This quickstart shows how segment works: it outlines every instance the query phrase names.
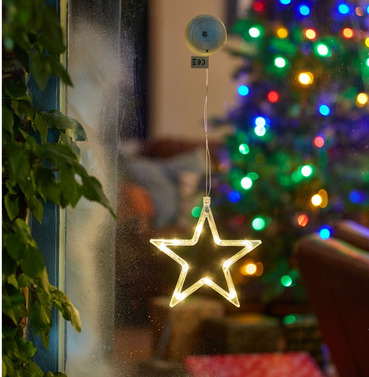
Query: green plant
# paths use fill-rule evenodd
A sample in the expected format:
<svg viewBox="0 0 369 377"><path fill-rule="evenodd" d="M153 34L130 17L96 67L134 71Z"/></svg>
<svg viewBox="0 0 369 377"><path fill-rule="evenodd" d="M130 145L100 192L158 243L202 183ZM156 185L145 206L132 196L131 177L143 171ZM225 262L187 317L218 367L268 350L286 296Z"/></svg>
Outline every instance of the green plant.
<svg viewBox="0 0 369 377"><path fill-rule="evenodd" d="M3 213L2 222L3 236L2 273L3 343L2 376L16 377L66 376L59 372L44 372L31 360L37 349L33 343L25 339L25 326L30 323L36 335L40 335L45 346L48 346L51 324L51 311L54 306L78 331L82 331L79 313L65 294L50 284L42 255L30 231L26 220L31 212L41 224L43 218L44 202L49 201L63 208L69 205L74 207L82 196L105 206L115 216L98 180L90 175L80 163L76 141L85 140L86 136L82 126L75 120L57 111L44 112L35 110L25 81L31 75L42 91L52 76L59 78L68 85L72 84L67 72L59 61L59 56L65 49L62 32L57 12L51 7L46 6L43 0L3 0L3 80L2 135Z"/></svg>

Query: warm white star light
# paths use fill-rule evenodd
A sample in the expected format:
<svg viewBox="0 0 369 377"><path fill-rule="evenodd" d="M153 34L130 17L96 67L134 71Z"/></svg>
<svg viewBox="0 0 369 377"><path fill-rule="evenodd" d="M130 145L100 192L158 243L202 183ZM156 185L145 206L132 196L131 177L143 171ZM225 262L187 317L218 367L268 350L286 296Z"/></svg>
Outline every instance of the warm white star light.
<svg viewBox="0 0 369 377"><path fill-rule="evenodd" d="M170 306L173 307L204 285L206 285L213 289L236 306L240 306L238 298L229 269L237 261L259 245L261 244L261 240L221 240L218 233L212 212L210 206L211 200L208 196L203 198L203 205L201 213L192 238L184 240L182 239L152 239L149 241L183 267L182 268L174 291L171 299ZM215 283L208 277L204 276L184 291L182 291L183 285L190 267L187 262L170 249L168 246L194 246L198 241L203 228L204 223L207 218L215 245L224 246L243 246L241 250L225 261L221 264L224 274L228 289L228 292Z"/></svg>

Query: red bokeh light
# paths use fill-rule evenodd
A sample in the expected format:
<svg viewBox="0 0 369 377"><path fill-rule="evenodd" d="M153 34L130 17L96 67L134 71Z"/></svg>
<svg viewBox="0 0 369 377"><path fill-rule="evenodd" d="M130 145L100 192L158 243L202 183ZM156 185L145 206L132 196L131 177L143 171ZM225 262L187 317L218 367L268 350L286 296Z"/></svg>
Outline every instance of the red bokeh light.
<svg viewBox="0 0 369 377"><path fill-rule="evenodd" d="M261 12L263 11L265 7L263 3L259 1L256 1L253 5L254 10L257 12Z"/></svg>
<svg viewBox="0 0 369 377"><path fill-rule="evenodd" d="M325 141L323 137L319 136L318 136L314 138L314 145L319 148L323 147L325 143Z"/></svg>
<svg viewBox="0 0 369 377"><path fill-rule="evenodd" d="M307 215L305 214L303 214L298 216L297 221L298 225L303 226L301 227L305 227L308 223L309 220Z"/></svg>
<svg viewBox="0 0 369 377"><path fill-rule="evenodd" d="M239 224L243 224L245 220L244 216L240 214L241 215L237 215L234 220L236 224L241 225Z"/></svg>
<svg viewBox="0 0 369 377"><path fill-rule="evenodd" d="M268 100L273 103L277 102L279 99L279 94L275 91L270 91L267 96Z"/></svg>

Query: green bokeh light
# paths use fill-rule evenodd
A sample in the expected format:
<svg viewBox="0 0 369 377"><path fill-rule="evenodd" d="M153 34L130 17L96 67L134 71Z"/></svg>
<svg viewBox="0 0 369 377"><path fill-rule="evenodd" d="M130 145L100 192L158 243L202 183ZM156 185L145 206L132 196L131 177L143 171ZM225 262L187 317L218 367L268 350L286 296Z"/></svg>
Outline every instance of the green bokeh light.
<svg viewBox="0 0 369 377"><path fill-rule="evenodd" d="M291 286L293 281L292 282L292 278L288 275L283 275L280 280L281 284L285 287L289 287Z"/></svg>
<svg viewBox="0 0 369 377"><path fill-rule="evenodd" d="M239 147L239 152L244 155L247 155L248 154L250 150L248 145L246 144L240 144Z"/></svg>
<svg viewBox="0 0 369 377"><path fill-rule="evenodd" d="M243 177L241 181L241 185L243 189L247 190L251 188L253 184L253 181L248 177Z"/></svg>
<svg viewBox="0 0 369 377"><path fill-rule="evenodd" d="M284 58L280 56L279 56L277 57L276 57L274 61L274 65L279 68L284 68L286 66L287 62L288 61Z"/></svg>
<svg viewBox="0 0 369 377"><path fill-rule="evenodd" d="M253 229L259 231L264 229L266 225L266 222L264 218L260 217L257 217L252 221L252 225Z"/></svg>
<svg viewBox="0 0 369 377"><path fill-rule="evenodd" d="M198 218L200 216L202 208L201 207L197 207L197 206L193 208L191 212L192 216L196 218Z"/></svg>
<svg viewBox="0 0 369 377"><path fill-rule="evenodd" d="M286 324L292 324L296 322L296 316L294 315L288 315L283 318L283 323Z"/></svg>
<svg viewBox="0 0 369 377"><path fill-rule="evenodd" d="M310 165L305 165L301 167L301 173L304 177L308 177L312 175L313 173L313 167Z"/></svg>

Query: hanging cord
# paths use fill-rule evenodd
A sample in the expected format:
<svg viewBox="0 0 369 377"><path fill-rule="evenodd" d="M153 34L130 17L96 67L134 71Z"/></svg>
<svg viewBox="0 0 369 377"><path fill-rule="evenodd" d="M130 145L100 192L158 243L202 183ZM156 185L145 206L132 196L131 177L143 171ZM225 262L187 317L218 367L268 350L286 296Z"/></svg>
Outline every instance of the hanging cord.
<svg viewBox="0 0 369 377"><path fill-rule="evenodd" d="M208 121L207 117L208 117L207 111L208 95L209 90L208 85L209 85L208 68L206 68L206 84L205 82L206 91L204 105L204 122L205 138L206 154L205 159L206 157L205 164L206 186L206 196L210 196L211 188L211 159L208 141Z"/></svg>

